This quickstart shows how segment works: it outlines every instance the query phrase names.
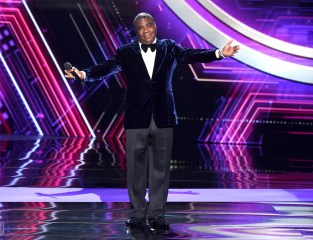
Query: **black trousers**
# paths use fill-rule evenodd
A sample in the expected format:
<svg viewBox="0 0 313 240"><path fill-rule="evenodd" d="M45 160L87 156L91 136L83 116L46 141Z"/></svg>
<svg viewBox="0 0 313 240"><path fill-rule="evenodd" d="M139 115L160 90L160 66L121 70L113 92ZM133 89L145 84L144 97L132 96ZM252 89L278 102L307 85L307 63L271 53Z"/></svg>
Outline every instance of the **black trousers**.
<svg viewBox="0 0 313 240"><path fill-rule="evenodd" d="M169 186L170 168L173 140L173 128L158 128L155 123L153 117L152 118L149 128L143 129L127 129L126 134L127 171L127 180L128 192L132 208L130 213L130 217L144 218L147 214L149 218L154 218L160 216L164 216L168 193ZM149 201L148 206L145 199L147 184L147 172L149 177L148 182L149 194L148 192Z"/></svg>

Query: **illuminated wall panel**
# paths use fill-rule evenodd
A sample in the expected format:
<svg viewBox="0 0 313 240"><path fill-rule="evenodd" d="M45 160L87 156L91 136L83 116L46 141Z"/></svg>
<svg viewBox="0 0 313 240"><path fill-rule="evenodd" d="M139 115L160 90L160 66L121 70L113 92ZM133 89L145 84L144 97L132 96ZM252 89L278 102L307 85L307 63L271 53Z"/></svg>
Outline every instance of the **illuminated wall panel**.
<svg viewBox="0 0 313 240"><path fill-rule="evenodd" d="M0 68L1 84L0 90L1 132L11 134L37 134L67 136L90 136L94 134L104 139L124 138L123 119L123 100L126 89L125 81L122 74L107 78L100 82L87 84L83 87L75 82L66 81L59 66L68 61L80 69L100 62L113 56L116 48L121 45L136 40L132 24L133 18L138 12L145 11L149 12L156 18L159 38L170 38L185 47L200 48L214 48L221 47L231 38L241 45L241 52L234 57L208 64L182 65L177 69L173 83L180 125L175 130L175 137L180 140L240 144L251 144L304 143L313 141L313 110L312 25L313 15L311 5L306 1L265 1L231 0L222 1L194 0L134 1L103 0L51 1L30 0L28 1L1 1L1 54L3 63Z"/></svg>
<svg viewBox="0 0 313 240"><path fill-rule="evenodd" d="M80 111L78 106L73 101L74 95L67 91L65 86L67 83L63 79L61 71L55 64L53 57L48 51L48 45L44 45L44 40L36 28L36 22L33 21L31 13L27 11L27 6L25 2L19 1L1 1L0 14L0 27L1 35L0 39L1 49L1 70L3 78L1 80L1 90L6 97L2 104L6 106L8 114L6 122L12 119L13 124L9 127L3 128L4 133L8 133L32 135L69 136L91 136L93 133L89 126L88 122L84 120L82 111Z"/></svg>

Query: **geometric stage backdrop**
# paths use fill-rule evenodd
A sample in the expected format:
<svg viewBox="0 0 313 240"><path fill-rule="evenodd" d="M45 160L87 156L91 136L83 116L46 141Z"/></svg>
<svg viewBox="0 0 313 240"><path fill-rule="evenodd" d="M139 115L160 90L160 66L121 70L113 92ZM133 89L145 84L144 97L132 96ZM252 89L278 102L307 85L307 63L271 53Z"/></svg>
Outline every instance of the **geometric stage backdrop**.
<svg viewBox="0 0 313 240"><path fill-rule="evenodd" d="M8 1L0 0L0 134L97 137L108 138L123 138L123 99L126 89L125 82L122 74L106 78L102 81L82 86L74 81L64 79L62 65L68 61L78 68L84 68L112 57L118 46L137 40L132 25L133 18L138 13L144 11L151 13L157 22L158 38L170 38L185 47L198 48L214 48L223 46L230 39L241 45L241 52L234 57L208 64L180 65L175 73L173 81L174 95L176 100L179 123L175 130L175 137L181 140L238 144L311 144L313 139L313 19L312 2L299 0L295 1L201 0L159 0L155 1L131 0L79 0L75 1L57 0L13 0Z"/></svg>

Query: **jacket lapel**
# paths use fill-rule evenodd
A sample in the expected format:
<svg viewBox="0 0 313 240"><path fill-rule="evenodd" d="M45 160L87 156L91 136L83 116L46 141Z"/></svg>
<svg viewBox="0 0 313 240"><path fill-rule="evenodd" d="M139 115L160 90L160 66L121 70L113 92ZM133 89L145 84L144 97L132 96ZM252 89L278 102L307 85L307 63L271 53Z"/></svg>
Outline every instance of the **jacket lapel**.
<svg viewBox="0 0 313 240"><path fill-rule="evenodd" d="M163 63L165 54L165 46L161 44L161 41L157 39L156 44L156 56L154 66L152 78L156 75Z"/></svg>
<svg viewBox="0 0 313 240"><path fill-rule="evenodd" d="M165 46L164 44L161 44L161 41L157 39L156 44L156 54L153 72L152 78L156 75L163 63L166 51ZM132 45L132 48L134 52L134 63L139 65L139 69L145 69L143 70L144 74L146 74L148 78L150 78L146 66L142 57L141 51L139 46L138 42L134 42Z"/></svg>
<svg viewBox="0 0 313 240"><path fill-rule="evenodd" d="M139 43L138 42L134 42L132 45L132 46L134 53L134 63L140 68L138 69L143 69L143 74L147 75L147 78L150 78L149 74L147 70L146 66L142 57L141 50L139 46Z"/></svg>

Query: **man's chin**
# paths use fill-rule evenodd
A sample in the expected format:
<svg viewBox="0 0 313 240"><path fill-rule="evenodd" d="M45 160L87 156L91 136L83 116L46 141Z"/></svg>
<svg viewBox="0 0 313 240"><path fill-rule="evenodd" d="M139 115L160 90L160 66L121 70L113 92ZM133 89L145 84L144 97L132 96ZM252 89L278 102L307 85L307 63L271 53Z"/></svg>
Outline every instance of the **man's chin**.
<svg viewBox="0 0 313 240"><path fill-rule="evenodd" d="M141 39L141 43L148 44L152 44L154 42L154 38L152 39L148 38L150 39Z"/></svg>

